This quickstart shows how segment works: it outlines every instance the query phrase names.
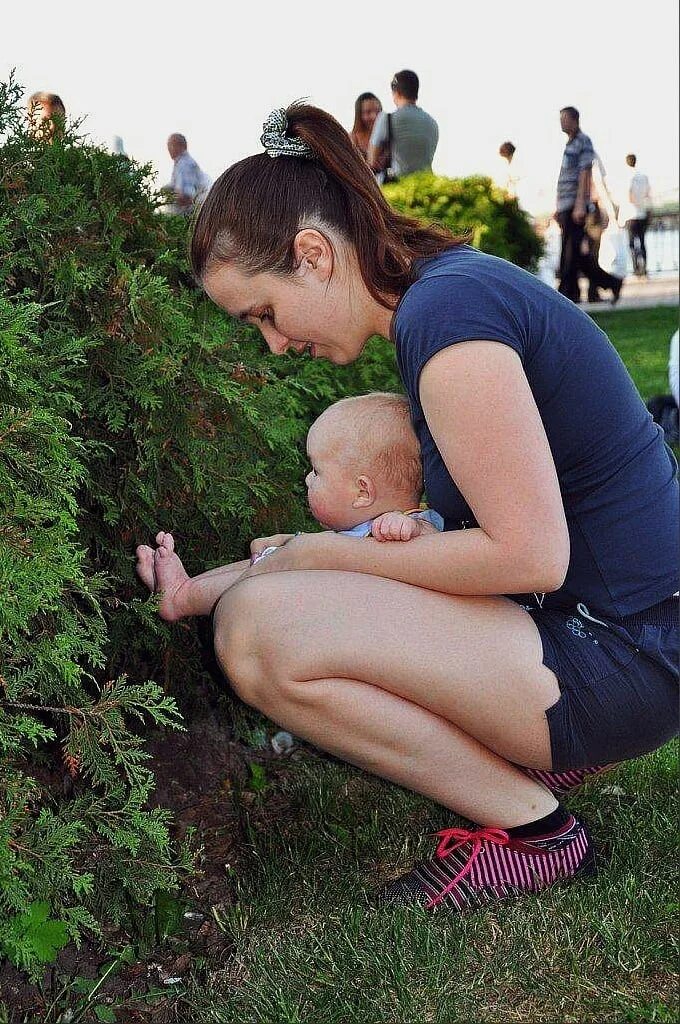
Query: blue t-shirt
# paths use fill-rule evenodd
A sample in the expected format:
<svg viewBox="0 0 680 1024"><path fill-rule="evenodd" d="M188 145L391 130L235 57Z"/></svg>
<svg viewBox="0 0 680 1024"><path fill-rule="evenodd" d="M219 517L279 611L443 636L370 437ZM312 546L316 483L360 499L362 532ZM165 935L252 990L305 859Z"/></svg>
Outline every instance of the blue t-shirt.
<svg viewBox="0 0 680 1024"><path fill-rule="evenodd" d="M448 346L464 340L492 340L511 346L519 355L540 414L556 466L571 541L570 564L561 590L546 596L543 607L573 607L578 601L614 619L650 607L678 590L678 494L677 465L613 345L595 323L573 303L531 275L508 262L460 245L418 265L418 279L405 293L396 311L393 330L400 373L410 402L413 424L422 448L425 488L428 504L442 514L447 530L476 525L472 512L449 473L429 431L419 397L419 374L432 356ZM480 415L493 417L493 409L482 409ZM526 595L509 595L522 603Z"/></svg>

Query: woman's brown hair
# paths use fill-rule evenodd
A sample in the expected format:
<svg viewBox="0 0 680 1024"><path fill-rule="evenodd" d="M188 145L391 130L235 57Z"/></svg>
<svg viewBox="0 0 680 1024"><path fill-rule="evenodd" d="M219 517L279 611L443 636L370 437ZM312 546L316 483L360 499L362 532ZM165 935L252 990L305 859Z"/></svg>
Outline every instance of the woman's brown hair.
<svg viewBox="0 0 680 1024"><path fill-rule="evenodd" d="M312 159L290 156L271 157L266 153L247 157L228 168L213 185L198 214L192 233L190 255L193 272L199 282L214 266L232 261L244 272L253 274L267 272L289 277L295 270L294 238L302 227L334 230L355 249L362 278L370 294L387 309L395 306L388 296L401 296L413 281L413 260L431 257L462 242L440 225L429 225L396 212L385 200L373 174L341 125L327 111L302 103L294 103L286 109L288 137L298 137L310 146L316 157Z"/></svg>

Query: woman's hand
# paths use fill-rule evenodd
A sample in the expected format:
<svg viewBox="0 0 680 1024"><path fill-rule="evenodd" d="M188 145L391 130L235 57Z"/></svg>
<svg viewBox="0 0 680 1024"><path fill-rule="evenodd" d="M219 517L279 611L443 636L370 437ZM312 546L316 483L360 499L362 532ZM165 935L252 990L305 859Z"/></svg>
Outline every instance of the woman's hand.
<svg viewBox="0 0 680 1024"><path fill-rule="evenodd" d="M258 556L266 547L280 547L286 544L296 536L295 534L277 534L269 537L257 538L250 542L250 551L251 557Z"/></svg>
<svg viewBox="0 0 680 1024"><path fill-rule="evenodd" d="M319 538L325 538L329 536L335 536L331 530L326 532L290 535L276 535L270 538L259 539L251 544L251 552L255 543L263 546L258 548L258 552L269 546L274 546L278 549L257 562L245 571L241 579L264 573L301 569L324 568L322 563L317 564L319 549Z"/></svg>

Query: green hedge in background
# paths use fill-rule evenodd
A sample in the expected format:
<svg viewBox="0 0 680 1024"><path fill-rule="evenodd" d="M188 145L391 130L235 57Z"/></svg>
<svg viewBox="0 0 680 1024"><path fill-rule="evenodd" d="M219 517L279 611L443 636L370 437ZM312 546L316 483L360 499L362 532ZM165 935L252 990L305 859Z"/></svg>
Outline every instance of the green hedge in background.
<svg viewBox="0 0 680 1024"><path fill-rule="evenodd" d="M528 270L535 269L543 250L543 245L533 226L527 213L519 207L518 202L497 186L488 177L474 176L456 179L435 175L429 172L420 172L383 187L384 196L399 211L426 221L435 221L444 225L455 234L470 232L471 244L482 251L504 258Z"/></svg>

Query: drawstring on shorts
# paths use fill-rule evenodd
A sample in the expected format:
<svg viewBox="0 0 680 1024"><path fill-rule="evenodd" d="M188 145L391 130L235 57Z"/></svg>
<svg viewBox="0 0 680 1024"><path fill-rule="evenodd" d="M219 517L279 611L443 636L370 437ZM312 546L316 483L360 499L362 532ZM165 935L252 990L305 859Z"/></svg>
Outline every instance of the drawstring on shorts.
<svg viewBox="0 0 680 1024"><path fill-rule="evenodd" d="M577 610L582 616L590 621L594 622L603 626L606 628L609 628L609 624L590 615L588 608L582 603L577 603Z"/></svg>

